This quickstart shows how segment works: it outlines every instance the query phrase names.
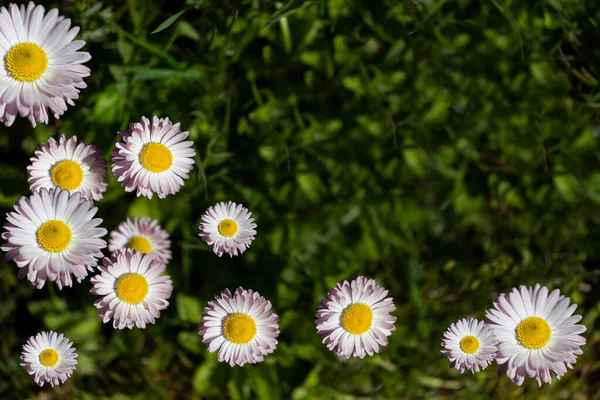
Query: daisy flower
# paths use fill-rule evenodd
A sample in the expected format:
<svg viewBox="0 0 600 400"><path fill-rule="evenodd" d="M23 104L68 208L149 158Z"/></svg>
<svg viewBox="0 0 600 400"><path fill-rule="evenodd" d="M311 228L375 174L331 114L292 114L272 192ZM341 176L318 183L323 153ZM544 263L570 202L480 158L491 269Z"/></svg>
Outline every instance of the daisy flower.
<svg viewBox="0 0 600 400"><path fill-rule="evenodd" d="M31 375L36 383L41 386L48 382L53 386L63 383L70 377L76 368L78 354L72 346L72 342L62 334L51 331L49 332L41 332L34 336L31 336L23 347L21 358L24 361L20 365Z"/></svg>
<svg viewBox="0 0 600 400"><path fill-rule="evenodd" d="M499 364L503 364L500 373L506 372L509 378L518 385L522 384L527 376L535 378L539 386L552 381L552 371L559 380L576 361L576 356L582 354L580 347L586 343L586 339L579 334L587 330L585 326L577 324L583 317L574 314L577 304L570 305L570 299L562 295L557 288L549 294L548 288L536 284L534 288L521 285L519 289L515 288L508 294L501 294L494 304L495 308L487 311L486 316L499 341L499 349L496 359Z"/></svg>
<svg viewBox="0 0 600 400"><path fill-rule="evenodd" d="M112 170L127 192L137 190L137 196L145 196L152 199L154 193L160 198L164 198L168 195L177 193L184 184L184 179L190 178L188 174L192 169L194 162L195 151L192 147L194 142L185 140L190 132L180 132L180 123L172 124L168 118L160 119L155 116L151 123L148 118L142 117L142 123L131 123L129 131L120 131L119 133L123 141L117 143L112 156Z"/></svg>
<svg viewBox="0 0 600 400"><path fill-rule="evenodd" d="M164 264L168 264L171 258L170 242L168 233L162 229L157 220L152 219L148 217L137 217L133 219L129 218L110 233L111 238L108 248L111 253L125 248L129 248L147 254L154 254L159 262Z"/></svg>
<svg viewBox="0 0 600 400"><path fill-rule="evenodd" d="M35 151L35 157L30 158L31 164L26 168L31 176L28 181L32 190L59 188L68 190L72 192L81 192L83 197L91 201L96 201L102 199L102 194L106 189L107 185L104 181L107 175L106 162L102 159L100 150L92 145L87 145L83 142L78 143L76 135L68 139L62 134L58 141L52 138L47 143L42 143L39 149Z"/></svg>
<svg viewBox="0 0 600 400"><path fill-rule="evenodd" d="M55 282L60 290L64 286L72 286L72 276L79 282L87 276L87 270L93 271L102 255L101 250L106 247L106 242L101 238L108 232L98 226L103 220L94 217L97 211L92 202L84 199L79 192L71 193L62 189L42 189L34 192L29 198L23 197L17 201L14 212L8 212L2 237L6 242L0 249L6 252L6 259L14 261L20 269L19 278L26 276L38 289L43 287L47 280Z"/></svg>
<svg viewBox="0 0 600 400"><path fill-rule="evenodd" d="M103 297L94 303L105 324L113 318L113 325L115 329L133 328L134 325L143 329L149 323L155 323L155 319L160 317L160 310L166 309L169 304L168 300L171 296L173 288L171 277L162 274L166 271L166 266L158 261L155 255L147 254L129 249L118 251L110 258L106 257L103 260L103 265L98 267L101 273L91 278L93 287L89 292Z"/></svg>
<svg viewBox="0 0 600 400"><path fill-rule="evenodd" d="M275 351L279 334L278 325L279 318L272 310L271 302L267 300L257 292L239 287L233 295L227 288L213 301L209 301L201 320L199 335L203 337L202 342L208 345L208 352L214 352L218 350L218 361L227 362L232 366L237 365L242 366L247 363L255 363L262 362L265 356Z"/></svg>
<svg viewBox="0 0 600 400"><path fill-rule="evenodd" d="M472 318L467 319L462 319L455 323L451 324L443 335L442 348L441 353L451 361L451 367L455 368L461 373L469 370L474 373L484 370L494 359L496 355L498 341L492 329L482 321Z"/></svg>
<svg viewBox="0 0 600 400"><path fill-rule="evenodd" d="M360 276L350 283L342 280L322 301L316 315L317 332L322 336L322 341L331 351L336 351L339 356L364 358L367 354L371 356L379 352L379 346L387 346L387 338L395 329L394 323L397 319L389 313L396 309L391 297L386 297L389 291L376 284L374 280Z"/></svg>
<svg viewBox="0 0 600 400"><path fill-rule="evenodd" d="M91 59L90 53L77 51L86 44L81 40L72 41L79 32L79 27L71 27L71 20L58 15L57 9L53 9L46 13L43 6L29 2L27 6L12 3L5 7L0 7L0 121L7 126L11 126L17 115L28 118L34 128L38 122L47 124L49 111L57 120L67 109L67 105L75 106L73 100L78 98L80 90L86 87L83 78L90 75L90 68L81 65Z"/></svg>
<svg viewBox="0 0 600 400"><path fill-rule="evenodd" d="M220 257L223 253L227 253L232 257L243 253L251 244L256 234L256 225L251 217L252 213L246 208L239 204L230 201L226 203L221 202L211 207L203 214L199 235L208 245L212 246L214 253Z"/></svg>

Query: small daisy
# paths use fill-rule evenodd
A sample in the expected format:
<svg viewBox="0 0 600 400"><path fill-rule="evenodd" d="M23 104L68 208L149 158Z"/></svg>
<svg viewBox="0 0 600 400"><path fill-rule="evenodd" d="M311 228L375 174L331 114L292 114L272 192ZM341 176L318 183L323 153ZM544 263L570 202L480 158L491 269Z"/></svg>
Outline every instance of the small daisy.
<svg viewBox="0 0 600 400"><path fill-rule="evenodd" d="M203 343L207 344L209 352L214 352L218 350L218 361L227 362L232 366L237 365L242 366L247 363L255 363L262 362L265 356L275 351L279 334L278 325L278 316L272 312L271 302L267 300L258 293L251 290L245 290L241 287L232 295L229 289L225 289L220 296L216 296L214 301L209 301L201 320L199 333L203 338Z"/></svg>
<svg viewBox="0 0 600 400"><path fill-rule="evenodd" d="M148 217L137 217L132 220L129 218L110 233L111 238L108 248L111 253L125 248L129 248L147 254L154 254L159 262L164 264L168 264L171 258L170 242L168 233L162 229L157 220L154 220Z"/></svg>
<svg viewBox="0 0 600 400"><path fill-rule="evenodd" d="M496 355L498 341L492 329L486 324L473 318L462 319L457 322L452 324L443 335L442 348L441 353L451 361L451 366L457 369L460 373L464 373L465 370L469 370L474 373L484 370L494 359Z"/></svg>
<svg viewBox="0 0 600 400"><path fill-rule="evenodd" d="M30 159L32 163L26 168L31 176L28 181L33 192L42 188L51 189L56 187L74 192L80 192L87 200L94 201L102 199L102 194L106 189L107 185L104 181L107 175L106 163L101 157L101 152L94 145L87 145L83 142L78 143L77 136L68 139L62 134L58 141L52 138L47 143L42 143L39 149L35 151L35 157Z"/></svg>
<svg viewBox="0 0 600 400"><path fill-rule="evenodd" d="M214 253L220 257L223 253L227 253L232 257L243 253L251 244L256 234L256 225L251 217L252 213L246 208L239 204L230 201L226 203L221 202L209 208L202 217L199 236L213 248Z"/></svg>
<svg viewBox="0 0 600 400"><path fill-rule="evenodd" d="M388 291L379 285L373 280L361 276L350 283L342 280L322 301L316 315L317 332L322 336L322 341L331 351L336 351L339 356L364 358L367 354L371 356L379 351L379 346L387 346L387 338L395 329L394 323L397 319L389 313L396 309L391 298L386 298Z"/></svg>
<svg viewBox="0 0 600 400"><path fill-rule="evenodd" d="M30 337L24 346L21 356L23 369L33 376L34 381L40 386L49 383L53 386L63 383L72 375L76 368L78 354L72 346L72 342L62 334L51 331L49 332L41 332L34 336Z"/></svg>
<svg viewBox="0 0 600 400"><path fill-rule="evenodd" d="M91 202L82 198L80 191L70 194L68 190L56 189L34 191L30 198L24 197L17 201L14 212L7 213L6 223L2 237L6 242L0 249L6 252L6 259L15 261L20 270L19 275L22 279L25 275L38 289L42 288L47 280L55 282L60 290L64 286L72 286L72 274L79 282L87 276L87 270L93 271L102 255L101 250L106 247L106 242L101 238L108 232L98 226L103 220L95 217L97 210Z"/></svg>
<svg viewBox="0 0 600 400"><path fill-rule="evenodd" d="M147 254L129 249L116 252L111 258L105 257L103 261L103 266L98 266L101 273L91 278L91 282L94 286L89 292L103 297L95 302L95 306L99 309L99 314L105 324L113 318L113 325L115 329L133 328L133 326L144 329L148 323L155 323L155 319L160 317L160 310L166 309L169 304L168 300L171 296L173 288L171 277L162 274L166 271L166 266L158 261L155 255Z"/></svg>
<svg viewBox="0 0 600 400"><path fill-rule="evenodd" d="M58 15L57 9L53 9L46 13L43 6L29 2L27 6L12 3L5 7L0 7L0 121L7 126L11 126L17 115L28 118L31 124L35 127L37 123L47 124L49 111L57 120L67 109L67 105L75 106L73 100L78 98L80 90L86 87L83 78L90 75L90 68L81 65L91 59L90 53L77 51L86 44L81 40L72 41L79 32L79 27L71 27L71 20Z"/></svg>
<svg viewBox="0 0 600 400"><path fill-rule="evenodd" d="M184 179L190 178L188 174L193 168L195 152L192 141L185 141L190 132L180 132L180 123L172 124L168 118L160 119L155 116L151 123L148 118L142 117L142 123L132 123L129 130L119 132L123 142L118 142L112 156L112 170L128 193L137 189L137 196L145 196L152 199L154 193L160 198L164 198L168 195L177 193L184 184Z"/></svg>
<svg viewBox="0 0 600 400"><path fill-rule="evenodd" d="M499 364L503 364L500 373L506 372L509 378L518 385L522 384L527 376L535 378L539 386L552 381L552 371L559 380L576 361L577 356L583 353L580 347L586 344L586 339L580 334L586 331L586 327L577 323L583 318L579 315L573 315L577 305L570 305L570 299L562 295L557 288L549 294L548 288L536 284L534 288L521 285L519 289L514 288L510 294L501 294L494 304L495 308L487 311L486 316L499 341L499 349L496 360Z"/></svg>

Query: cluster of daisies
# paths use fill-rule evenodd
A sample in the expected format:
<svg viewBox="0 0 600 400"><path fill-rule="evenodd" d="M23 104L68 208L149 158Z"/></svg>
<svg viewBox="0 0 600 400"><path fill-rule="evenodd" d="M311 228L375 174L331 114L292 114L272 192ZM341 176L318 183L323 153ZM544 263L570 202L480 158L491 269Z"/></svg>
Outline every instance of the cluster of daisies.
<svg viewBox="0 0 600 400"><path fill-rule="evenodd" d="M549 293L548 288L537 284L533 287L521 286L512 290L509 294L501 294L494 303L494 307L486 311L486 322L472 318L462 319L452 324L443 335L442 346L442 354L450 360L452 366L462 373L468 370L474 373L483 370L495 360L499 365L499 375L506 374L516 385L521 385L527 377L535 379L539 386L545 383L552 383L552 373L559 379L575 364L578 355L582 354L581 346L585 345L586 339L580 334L586 331L586 327L578 323L583 317L573 314L578 305L570 303L570 299L560 294L558 288Z"/></svg>
<svg viewBox="0 0 600 400"><path fill-rule="evenodd" d="M169 235L156 220L144 217L126 220L111 233L107 258L102 252L107 246L94 202L101 200L106 189L107 165L100 150L73 137L62 136L40 145L27 169L32 194L17 201L13 212L8 213L2 236L4 256L18 265L20 275L41 289L48 280L60 288L80 282L93 272L91 293L99 297L95 302L100 318L117 329L143 328L153 323L168 306L173 289L172 279L164 273L172 257ZM471 319L454 323L444 335L443 352L459 371L481 371L494 360L505 366L506 374L519 385L527 375L541 383L551 381L551 371L560 378L575 361L585 340L580 334L586 328L576 324L582 317L572 315L576 306L556 290L551 293L537 285L500 296L493 310L487 312L488 324ZM31 2L27 5L0 7L0 122L10 127L18 115L29 120L31 124L48 123L48 113L58 119L86 85L83 79L91 74L83 64L92 58L89 53L79 51L86 42L74 39L80 29L53 9L48 12ZM135 191L140 196L164 198L179 192L195 162L193 144L178 124L155 116L151 121L144 117L121 133L112 155L112 171L127 192ZM326 347L343 357L363 357L377 353L395 329L394 305L386 290L371 279L359 277L351 282L341 281L321 302L316 314L316 329ZM233 366L259 362L275 351L279 334L278 317L273 311L271 303L257 292L239 287L234 293L226 289L209 302L201 319L199 334L210 352L218 352L218 359ZM246 251L254 240L256 226L250 212L240 204L226 202L210 207L202 217L198 235L219 255L238 256ZM21 365L40 386L49 383L53 386L66 381L75 370L77 354L68 338L55 332L42 332L31 337L24 346Z"/></svg>

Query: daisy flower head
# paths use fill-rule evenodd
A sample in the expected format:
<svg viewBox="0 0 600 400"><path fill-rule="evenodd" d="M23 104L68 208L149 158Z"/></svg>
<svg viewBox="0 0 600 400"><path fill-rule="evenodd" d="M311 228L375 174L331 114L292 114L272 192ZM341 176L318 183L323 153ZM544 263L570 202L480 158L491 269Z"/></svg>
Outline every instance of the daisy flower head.
<svg viewBox="0 0 600 400"><path fill-rule="evenodd" d="M107 249L111 252L128 248L147 254L154 254L158 262L168 264L171 258L170 242L168 233L162 229L157 220L152 219L148 217L136 217L133 219L129 218L110 233L111 238Z"/></svg>
<svg viewBox="0 0 600 400"><path fill-rule="evenodd" d="M201 223L199 236L210 246L212 246L214 253L220 257L223 253L227 253L232 257L242 253L249 248L257 233L255 229L257 226L251 217L252 213L246 208L239 204L230 201L226 203L222 201L211 207L203 214Z"/></svg>
<svg viewBox="0 0 600 400"><path fill-rule="evenodd" d="M573 315L577 305L570 305L570 299L562 295L557 288L550 293L548 289L537 284L532 288L521 285L519 289L515 288L508 294L501 294L494 303L494 308L486 311L486 316L499 341L499 348L496 359L501 366L501 373L505 372L510 379L518 385L522 384L527 376L536 380L539 386L545 383L551 383L553 372L559 380L576 361L576 356L582 354L580 347L586 343L586 339L580 334L586 331L586 327L577 323L583 318L579 315Z"/></svg>
<svg viewBox="0 0 600 400"><path fill-rule="evenodd" d="M483 321L479 321L473 318L462 319L450 325L443 335L442 346L441 353L451 361L451 367L456 368L461 374L468 370L474 373L484 370L495 358L498 348L498 341L492 329Z"/></svg>
<svg viewBox="0 0 600 400"><path fill-rule="evenodd" d="M155 193L160 198L164 198L168 195L177 193L184 184L184 179L190 178L188 174L193 168L195 152L192 141L186 139L190 132L180 132L180 123L172 124L168 118L162 119L154 116L152 122L147 117L142 117L142 121L130 124L130 130L119 132L123 142L117 142L112 155L112 170L127 192L137 190L137 196L145 196L151 199Z"/></svg>
<svg viewBox="0 0 600 400"><path fill-rule="evenodd" d="M83 197L91 201L96 201L102 199L102 194L106 189L107 185L104 181L107 175L106 162L101 158L102 154L94 145L87 145L83 142L78 142L76 135L68 139L62 134L58 141L53 138L49 139L48 143L42 143L35 152L35 156L31 158L31 164L26 168L30 175L28 181L32 190L59 188L75 192L81 192Z"/></svg>
<svg viewBox="0 0 600 400"><path fill-rule="evenodd" d="M102 266L98 266L101 273L91 278L93 287L89 292L103 297L95 302L104 323L113 320L113 327L117 329L132 328L136 326L143 329L150 323L155 323L155 319L160 317L160 311L168 307L173 288L171 277L162 274L167 270L165 264L159 262L154 254L147 254L127 248L116 252L112 257L104 257Z"/></svg>
<svg viewBox="0 0 600 400"><path fill-rule="evenodd" d="M71 27L71 21L59 15L56 8L46 12L43 6L30 3L19 6L13 3L0 8L0 122L11 127L17 115L28 118L33 127L38 123L48 124L50 112L57 120L67 109L67 105L75 106L73 100L78 98L80 90L86 87L83 78L90 75L90 69L82 64L91 59L90 53L77 51L86 44L81 40L72 41L79 32L79 27Z"/></svg>
<svg viewBox="0 0 600 400"><path fill-rule="evenodd" d="M201 320L199 335L203 337L202 342L208 345L208 352L214 352L218 350L218 361L241 366L247 363L255 363L262 362L265 356L275 351L279 334L278 325L278 316L273 312L271 303L258 293L251 290L245 290L240 287L232 294L227 288L212 301L209 301Z"/></svg>
<svg viewBox="0 0 600 400"><path fill-rule="evenodd" d="M40 386L49 383L54 386L64 383L72 374L76 368L78 354L72 346L72 342L62 334L58 334L52 331L47 332L41 332L34 336L31 336L23 347L21 358L23 362L20 364L33 378L36 383Z"/></svg>
<svg viewBox="0 0 600 400"><path fill-rule="evenodd" d="M44 188L32 193L30 197L23 197L15 204L15 212L8 212L2 237L6 242L0 249L6 252L5 258L16 263L20 269L19 277L27 277L38 289L43 287L46 281L54 281L60 290L64 286L72 286L73 276L79 282L87 276L87 270L93 271L102 255L101 250L106 247L106 242L101 238L108 232L99 226L103 219L94 218L97 211L92 202L83 198L80 192L71 193L60 188L48 190Z"/></svg>
<svg viewBox="0 0 600 400"><path fill-rule="evenodd" d="M389 313L396 309L391 297L387 297L388 290L376 284L374 280L360 276L351 282L345 281L340 282L322 301L316 315L316 323L317 331L322 337L322 341L329 349L346 358L353 356L363 358L367 355L371 356L379 352L379 346L387 346L387 338L395 329L394 323L397 319Z"/></svg>

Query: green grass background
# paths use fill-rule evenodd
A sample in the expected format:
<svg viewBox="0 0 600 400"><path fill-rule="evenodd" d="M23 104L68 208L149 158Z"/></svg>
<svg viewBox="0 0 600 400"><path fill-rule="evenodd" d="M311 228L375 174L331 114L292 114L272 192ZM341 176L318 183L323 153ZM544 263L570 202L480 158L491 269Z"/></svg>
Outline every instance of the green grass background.
<svg viewBox="0 0 600 400"><path fill-rule="evenodd" d="M147 330L116 331L98 319L88 280L59 292L52 284L38 291L26 280L18 280L16 264L0 261L0 398L114 399L343 399L462 398L599 399L600 383L600 212L600 91L600 9L594 0L370 0L362 1L170 0L44 1L81 26L92 71L79 101L58 121L32 129L26 120L19 120L10 128L0 127L0 223L19 197L29 193L25 168L39 143L59 134L75 135L102 148L108 162L119 130L144 116L168 117L189 131L198 152L197 163L180 194L150 201L125 192L110 173L108 191L97 205L105 227L111 230L128 216L147 215L158 219L172 236L174 259L167 268L175 287L169 308ZM540 389L531 379L518 388L493 365L482 373L459 375L440 354L441 334L451 322L463 317L482 318L496 296L520 284L538 283L559 289L576 303L587 329L583 356L564 378ZM325 348L315 331L314 314L319 301L339 280L370 276L389 289L397 307L397 329L379 355L361 360L341 360ZM205 303L225 287L253 288L271 300L281 319L279 348L260 365L231 368L209 354L196 333ZM79 352L79 365L73 377L61 387L38 389L19 365L20 349L28 337L46 328L67 334ZM201 215L209 205L226 200L241 202L251 210L258 224L256 241L241 258L216 257L197 235ZM163 21L183 10L188 10L165 30L151 34Z"/></svg>

